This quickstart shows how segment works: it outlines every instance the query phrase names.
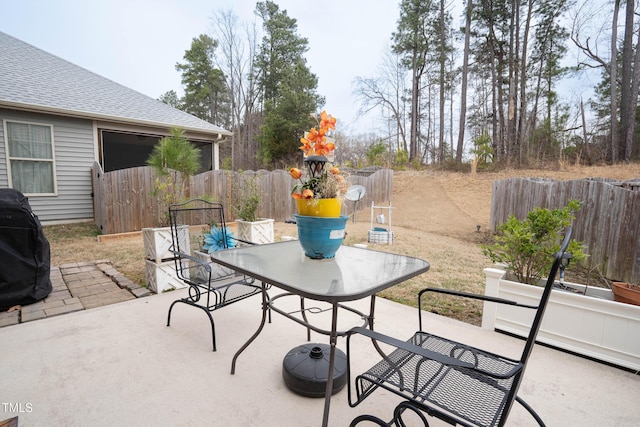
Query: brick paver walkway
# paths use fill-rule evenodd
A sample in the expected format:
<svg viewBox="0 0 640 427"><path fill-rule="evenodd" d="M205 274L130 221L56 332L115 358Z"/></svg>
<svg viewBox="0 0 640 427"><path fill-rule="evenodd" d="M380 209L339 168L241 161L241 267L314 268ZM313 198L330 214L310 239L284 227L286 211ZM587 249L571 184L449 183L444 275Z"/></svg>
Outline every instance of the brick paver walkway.
<svg viewBox="0 0 640 427"><path fill-rule="evenodd" d="M33 304L15 307L10 311L0 312L0 327L21 323L72 312L120 302L150 295L149 290L134 283L115 270L107 259L99 261L67 264L51 268L50 276L53 288L50 294L43 300Z"/></svg>

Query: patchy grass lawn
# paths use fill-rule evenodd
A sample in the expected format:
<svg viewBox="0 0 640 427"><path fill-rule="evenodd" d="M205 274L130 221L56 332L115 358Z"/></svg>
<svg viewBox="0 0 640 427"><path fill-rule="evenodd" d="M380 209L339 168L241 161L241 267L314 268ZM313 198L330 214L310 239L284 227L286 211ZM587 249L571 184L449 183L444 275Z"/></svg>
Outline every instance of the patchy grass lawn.
<svg viewBox="0 0 640 427"><path fill-rule="evenodd" d="M452 238L439 238L437 246L430 244L413 231L397 228L395 232L397 236L393 245L369 245L372 249L395 252L426 259L432 264L429 272L385 291L380 296L411 306L417 306L417 292L427 286L433 286L464 290L471 292L482 292L484 280L482 269L486 263L479 250L472 244L464 243ZM121 238L109 238L98 242L99 230L94 224L84 223L50 226L44 226L45 235L51 244L51 265L61 265L67 263L108 259L117 270L136 283L146 287L143 241L141 235ZM429 299L423 308L470 323L479 324L481 313L481 303L436 297ZM344 244L367 243L368 223L349 224L349 233ZM275 223L275 237L278 242L283 235L297 235L296 226L291 224ZM458 256L460 252L466 253L464 261Z"/></svg>
<svg viewBox="0 0 640 427"><path fill-rule="evenodd" d="M124 239L115 239L99 242L98 237L100 233L98 227L92 223L73 224L43 226L44 233L51 245L51 265L58 266L67 263L108 259L116 269L135 283L146 286L145 276L144 253L142 237L131 237Z"/></svg>
<svg viewBox="0 0 640 427"><path fill-rule="evenodd" d="M510 177L538 177L567 180L588 177L605 177L617 179L640 178L640 163L626 165L586 167L577 166L565 167L556 170L505 170L475 174L432 170L397 172L394 176L394 182L392 206L394 239L392 245L368 245L374 249L410 255L428 260L432 266L427 273L385 291L381 296L409 305L417 306L417 292L427 286L448 288L483 294L485 281L483 269L491 263L482 253L479 244L490 242L491 234L487 232L490 220L492 189L494 180ZM117 270L136 283L145 286L145 267L142 235L98 242L99 231L95 225L86 223L43 227L51 244L52 252L52 265L60 265L65 263L109 259ZM478 302L431 294L422 308L474 324L480 324L482 305ZM371 227L370 209L366 206L357 214L358 222L348 221L346 244L367 243L367 234ZM593 272L571 268L566 273L566 280L597 286L607 286L606 279ZM276 242L284 235L297 236L296 225L276 222L274 226ZM392 216L383 211L390 221Z"/></svg>

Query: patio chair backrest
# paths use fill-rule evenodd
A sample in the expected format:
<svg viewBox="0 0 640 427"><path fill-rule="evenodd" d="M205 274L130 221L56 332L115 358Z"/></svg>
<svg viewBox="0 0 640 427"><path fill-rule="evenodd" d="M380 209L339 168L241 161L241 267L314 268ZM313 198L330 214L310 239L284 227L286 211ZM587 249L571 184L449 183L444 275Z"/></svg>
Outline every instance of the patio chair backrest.
<svg viewBox="0 0 640 427"><path fill-rule="evenodd" d="M537 311L530 329L529 335L520 360L525 364L530 355L536 340L543 318L555 281L558 271L562 262L563 256L567 249L571 240L572 232L572 228L570 225L566 230L565 235L560 248L555 254L553 263L546 281L543 293L539 302Z"/></svg>
<svg viewBox="0 0 640 427"><path fill-rule="evenodd" d="M519 374L515 376L513 385L511 389L509 398L503 414L502 419L506 420L515 400L526 369L527 363L536 342L537 337L555 281L558 271L562 262L563 256L569 245L572 234L572 228L570 225L566 230L565 235L560 248L555 254L553 263L546 281L542 295L538 303L535 316L533 321L520 358L520 363L522 368Z"/></svg>
<svg viewBox="0 0 640 427"><path fill-rule="evenodd" d="M201 199L192 199L182 203L170 205L169 210L170 224L172 232L172 236L173 250L179 252L189 255L191 254L191 248L196 247L199 242L192 242L183 238L185 232L191 231L192 236L202 236L210 231L213 226L218 227L221 237L218 242L222 246L221 249L228 249L228 231L225 220L223 204L216 202L211 202ZM190 247L185 247L188 241Z"/></svg>

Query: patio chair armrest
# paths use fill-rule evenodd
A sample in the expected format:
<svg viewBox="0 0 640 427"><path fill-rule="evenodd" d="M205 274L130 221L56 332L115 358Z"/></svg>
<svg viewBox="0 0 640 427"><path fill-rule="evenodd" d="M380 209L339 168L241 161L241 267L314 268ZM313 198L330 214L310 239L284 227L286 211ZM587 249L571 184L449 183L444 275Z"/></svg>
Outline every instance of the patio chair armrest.
<svg viewBox="0 0 640 427"><path fill-rule="evenodd" d="M422 316L422 295L428 292L432 292L444 294L459 297L467 298L496 303L520 307L530 309L537 309L538 305L533 305L521 304L516 301L495 297L480 294L476 294L442 288L423 288L418 294L418 316L419 330L423 331Z"/></svg>
<svg viewBox="0 0 640 427"><path fill-rule="evenodd" d="M476 294L442 288L425 288L420 291L418 295L418 306L421 307L421 299L423 294L429 292L433 292L462 297L485 301L498 303L503 304L516 306L525 308L536 309L538 308L538 306L523 304L519 303L516 301L495 297L480 294Z"/></svg>
<svg viewBox="0 0 640 427"><path fill-rule="evenodd" d="M372 339L418 355L428 359L436 361L445 365L461 367L473 369L475 368L473 364L435 352L399 339L385 335L367 328L361 327L355 327L347 331L347 342L349 342L352 334L357 334L363 335Z"/></svg>
<svg viewBox="0 0 640 427"><path fill-rule="evenodd" d="M258 243L256 243L242 239L240 239L234 236L228 236L228 238L236 242L240 242L249 245L255 245Z"/></svg>
<svg viewBox="0 0 640 427"><path fill-rule="evenodd" d="M195 257L179 251L171 250L172 253L179 259L187 259L197 264L208 272L210 273L211 271L211 267L209 263L202 261L202 260Z"/></svg>

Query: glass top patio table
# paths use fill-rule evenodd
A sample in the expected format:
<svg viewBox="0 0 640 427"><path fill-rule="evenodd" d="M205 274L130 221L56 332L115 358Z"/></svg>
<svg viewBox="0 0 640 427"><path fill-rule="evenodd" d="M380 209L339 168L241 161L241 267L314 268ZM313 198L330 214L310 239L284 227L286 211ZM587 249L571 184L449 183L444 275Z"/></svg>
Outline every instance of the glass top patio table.
<svg viewBox="0 0 640 427"><path fill-rule="evenodd" d="M428 262L418 258L363 248L342 245L332 259L317 260L306 257L298 241L289 241L276 243L235 248L211 253L212 261L254 278L262 282L262 319L257 331L253 335L233 356L231 373L235 373L235 365L238 357L260 333L265 323L267 309L271 307L275 311L301 323L292 316L277 309L272 303L278 296L268 299L266 293L266 283L295 295L314 300L327 302L332 305L332 316L330 336L330 353L322 427L328 426L329 411L332 392L337 335L337 317L341 302L353 301L367 297L371 298L370 312L366 319L372 328L376 293L427 271L430 266ZM310 326L305 317L305 325Z"/></svg>
<svg viewBox="0 0 640 427"><path fill-rule="evenodd" d="M366 297L416 276L428 270L430 265L427 261L413 257L363 248L342 245L337 252L335 258L322 260L311 259L306 257L298 241L283 242L237 248L212 253L211 257L213 261L272 285L310 299L332 302L352 301Z"/></svg>

